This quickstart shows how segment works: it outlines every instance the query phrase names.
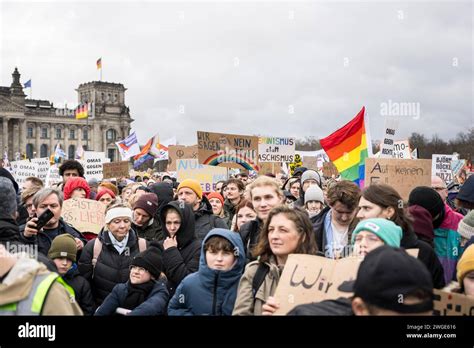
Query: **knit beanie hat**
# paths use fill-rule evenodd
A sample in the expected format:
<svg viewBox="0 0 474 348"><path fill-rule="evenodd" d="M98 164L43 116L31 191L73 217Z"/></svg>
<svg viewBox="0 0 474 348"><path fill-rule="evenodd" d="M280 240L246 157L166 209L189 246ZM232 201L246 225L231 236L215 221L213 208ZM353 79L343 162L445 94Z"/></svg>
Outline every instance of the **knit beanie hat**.
<svg viewBox="0 0 474 348"><path fill-rule="evenodd" d="M155 248L150 248L136 255L131 262L131 266L141 267L147 270L155 279L159 278L162 271L163 271L162 258L159 249Z"/></svg>
<svg viewBox="0 0 474 348"><path fill-rule="evenodd" d="M103 187L99 190L101 191L97 194L95 199L98 201L99 201L102 196L106 194L108 194L113 198L111 199L115 199L115 195L113 191L104 187Z"/></svg>
<svg viewBox="0 0 474 348"><path fill-rule="evenodd" d="M202 189L200 184L197 180L191 179L185 179L184 181L179 184L177 191L178 191L182 188L188 188L194 191L200 200L201 198L202 200L202 193L203 195Z"/></svg>
<svg viewBox="0 0 474 348"><path fill-rule="evenodd" d="M410 193L408 201L408 206L414 205L418 205L424 208L429 211L433 219L437 217L433 222L433 226L435 229L439 227L444 219L445 213L445 205L441 197L435 190L430 187L425 186L421 186L413 189Z"/></svg>
<svg viewBox="0 0 474 348"><path fill-rule="evenodd" d="M48 252L48 258L52 259L65 257L73 262L76 262L76 258L77 250L76 242L74 238L71 234L66 233L59 235L54 239Z"/></svg>
<svg viewBox="0 0 474 348"><path fill-rule="evenodd" d="M133 210L140 208L144 210L146 212L152 217L157 213L158 207L158 199L155 193L146 193L141 195L135 203L133 207Z"/></svg>
<svg viewBox="0 0 474 348"><path fill-rule="evenodd" d="M208 200L213 199L211 198L216 198L220 200L221 204L224 205L224 199L221 194L220 194L217 192L212 192L207 195Z"/></svg>
<svg viewBox="0 0 474 348"><path fill-rule="evenodd" d="M458 232L463 238L468 239L469 239L474 236L474 209L467 214L459 224L458 227Z"/></svg>
<svg viewBox="0 0 474 348"><path fill-rule="evenodd" d="M14 186L12 181L5 177L0 177L0 216L3 217L9 216L7 217L13 218L17 210L17 202L15 190Z"/></svg>
<svg viewBox="0 0 474 348"><path fill-rule="evenodd" d="M457 264L457 278L460 286L463 287L463 282L464 278L470 271L474 271L474 245L471 245L465 250Z"/></svg>
<svg viewBox="0 0 474 348"><path fill-rule="evenodd" d="M418 236L422 236L428 240L433 241L434 237L434 231L432 219L430 212L424 208L418 205L413 205L407 208L410 214L414 219L413 225L414 231Z"/></svg>
<svg viewBox="0 0 474 348"><path fill-rule="evenodd" d="M355 238L358 233L362 231L366 231L371 232L377 236L387 245L394 247L400 247L400 243L402 238L402 230L400 227L390 220L381 218L370 218L362 221L358 223L352 235L352 244L356 243L355 242Z"/></svg>
<svg viewBox="0 0 474 348"><path fill-rule="evenodd" d="M457 197L458 199L472 203L474 203L474 175L471 175L464 183L460 188Z"/></svg>
<svg viewBox="0 0 474 348"><path fill-rule="evenodd" d="M321 186L321 179L320 174L313 170L307 170L302 174L301 179L301 187L303 187L305 181L312 179L317 181L318 186Z"/></svg>
<svg viewBox="0 0 474 348"><path fill-rule="evenodd" d="M89 198L90 196L90 188L87 182L84 178L80 177L73 177L75 178L70 178L66 183L64 187L64 200L71 198L72 194L76 189L81 188L86 192L86 197L84 198Z"/></svg>
<svg viewBox="0 0 474 348"><path fill-rule="evenodd" d="M324 195L322 190L319 186L315 185L311 185L306 191L304 196L304 200L305 204L309 202L310 201L317 201L323 203L324 203Z"/></svg>

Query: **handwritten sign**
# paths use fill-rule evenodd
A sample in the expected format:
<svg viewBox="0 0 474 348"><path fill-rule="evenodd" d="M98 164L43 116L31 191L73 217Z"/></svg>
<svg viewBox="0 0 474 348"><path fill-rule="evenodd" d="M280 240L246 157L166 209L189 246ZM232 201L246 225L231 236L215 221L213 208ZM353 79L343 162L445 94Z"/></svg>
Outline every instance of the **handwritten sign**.
<svg viewBox="0 0 474 348"><path fill-rule="evenodd" d="M23 184L28 177L37 177L39 164L36 162L31 162L28 160L20 160L22 161L17 161L11 162L12 169L14 173L14 176L16 181L19 185Z"/></svg>
<svg viewBox="0 0 474 348"><path fill-rule="evenodd" d="M50 167L50 163L49 158L45 157L47 158L36 158L31 160L31 162L38 163L38 170L37 177L43 181L44 183L45 181Z"/></svg>
<svg viewBox="0 0 474 348"><path fill-rule="evenodd" d="M295 149L295 138L265 137L259 137L258 142L258 162L262 163L271 162L284 162L289 163L294 161Z"/></svg>
<svg viewBox="0 0 474 348"><path fill-rule="evenodd" d="M259 172L257 172L261 175L264 175L269 173L276 174L281 172L282 167L281 163L276 163L264 162L259 165Z"/></svg>
<svg viewBox="0 0 474 348"><path fill-rule="evenodd" d="M84 175L85 179L89 181L94 178L100 181L103 179L103 163L107 163L104 152L100 152L86 151L84 154L84 163L85 161L84 170Z"/></svg>
<svg viewBox="0 0 474 348"><path fill-rule="evenodd" d="M474 298L467 296L463 294L447 292L442 290L434 289L434 310L432 314L442 316L458 316L462 315L469 316L474 316Z"/></svg>
<svg viewBox="0 0 474 348"><path fill-rule="evenodd" d="M177 180L180 182L186 179L193 179L198 181L201 185L203 191L206 192L215 191L215 184L219 181L223 180L227 180L227 169L199 164L196 159L181 159L177 161Z"/></svg>
<svg viewBox="0 0 474 348"><path fill-rule="evenodd" d="M290 254L288 258L281 276L274 296L280 303L280 307L276 313L282 315L286 314L297 305L313 302L318 302L329 299L335 299L341 297L351 297L352 293L338 291L338 288L343 282L355 280L360 263L362 258L350 257L336 260L327 258L320 256L297 254Z"/></svg>
<svg viewBox="0 0 474 348"><path fill-rule="evenodd" d="M394 143L393 154L393 158L402 159L411 159L411 152L408 140L403 140L401 141L397 141Z"/></svg>
<svg viewBox="0 0 474 348"><path fill-rule="evenodd" d="M382 141L380 153L379 158L392 158L393 156L394 144L394 140L395 134L398 128L398 120L393 118L387 118L385 121L385 125L384 138Z"/></svg>
<svg viewBox="0 0 474 348"><path fill-rule="evenodd" d="M191 146L175 145L170 145L168 148L169 157L168 160L168 170L172 171L176 171L176 161L180 159L198 159L198 146L196 145Z"/></svg>
<svg viewBox="0 0 474 348"><path fill-rule="evenodd" d="M61 182L62 182L62 178L59 174L59 169L56 163L49 168L46 179L45 186L48 187L52 187L52 186Z"/></svg>
<svg viewBox="0 0 474 348"><path fill-rule="evenodd" d="M406 159L406 160L382 158L367 158L365 164L365 185L368 186L372 184L381 183L389 185L396 189L404 200L408 200L409 193L417 186L431 186L431 160L426 160L422 159L416 160Z"/></svg>
<svg viewBox="0 0 474 348"><path fill-rule="evenodd" d="M432 171L433 175L439 176L444 182L449 183L453 181L452 169L451 165L453 160L457 160L457 156L452 155L434 154L432 156Z"/></svg>
<svg viewBox="0 0 474 348"><path fill-rule="evenodd" d="M306 156L304 157L303 158L302 165L307 168L310 169L316 170L320 168L320 166L318 166L318 158L310 156ZM323 165L321 162L321 166Z"/></svg>
<svg viewBox="0 0 474 348"><path fill-rule="evenodd" d="M65 221L81 232L90 232L98 234L105 224L105 205L97 201L88 199L78 198L64 200L62 211L62 216Z"/></svg>
<svg viewBox="0 0 474 348"><path fill-rule="evenodd" d="M124 177L128 178L129 176L129 162L127 161L123 161L121 162L103 163L103 179L110 178L117 178Z"/></svg>
<svg viewBox="0 0 474 348"><path fill-rule="evenodd" d="M323 165L323 176L329 178L336 177L340 174L339 173L336 167L333 163L334 162L324 162Z"/></svg>
<svg viewBox="0 0 474 348"><path fill-rule="evenodd" d="M197 131L198 145L198 153L199 163L204 165L221 166L232 168L245 168L243 169L258 171L258 137L254 136L237 135L205 132Z"/></svg>

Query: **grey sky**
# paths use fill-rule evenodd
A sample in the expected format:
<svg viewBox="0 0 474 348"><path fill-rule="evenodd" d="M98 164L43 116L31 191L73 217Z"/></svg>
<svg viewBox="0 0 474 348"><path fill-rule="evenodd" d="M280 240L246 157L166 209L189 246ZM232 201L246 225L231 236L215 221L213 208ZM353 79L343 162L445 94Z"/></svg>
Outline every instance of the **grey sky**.
<svg viewBox="0 0 474 348"><path fill-rule="evenodd" d="M382 102L417 102L421 113L400 116L400 132L396 139L405 139L413 130L430 136L435 133L448 140L473 125L473 2L302 2L294 3L272 2L183 3L165 2L12 2L0 1L0 85L10 85L13 68L18 65L24 82L31 78L33 83L33 98L49 99L58 106L67 102L70 107L77 105L75 88L81 83L99 79L94 62L102 56L104 81L123 83L127 89L126 102L135 121L132 125L142 144L156 132L163 139L176 135L180 144L196 143L196 130L206 130L226 133L305 137L324 137L347 122L365 105L370 117L370 130L374 139L381 138L385 118L380 115Z"/></svg>

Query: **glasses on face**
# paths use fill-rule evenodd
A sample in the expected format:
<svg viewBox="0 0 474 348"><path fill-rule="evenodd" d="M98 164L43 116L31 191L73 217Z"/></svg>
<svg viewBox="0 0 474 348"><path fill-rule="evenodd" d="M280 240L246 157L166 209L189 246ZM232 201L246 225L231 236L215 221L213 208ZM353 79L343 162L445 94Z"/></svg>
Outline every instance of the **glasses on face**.
<svg viewBox="0 0 474 348"><path fill-rule="evenodd" d="M137 266L130 266L130 271L133 271L138 273L143 274L146 272L148 272L145 268Z"/></svg>

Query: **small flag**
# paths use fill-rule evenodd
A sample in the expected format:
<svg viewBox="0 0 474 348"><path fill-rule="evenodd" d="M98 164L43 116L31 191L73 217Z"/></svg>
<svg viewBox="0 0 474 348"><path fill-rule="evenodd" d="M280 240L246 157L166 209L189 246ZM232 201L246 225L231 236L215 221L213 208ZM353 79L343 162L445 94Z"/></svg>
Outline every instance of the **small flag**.
<svg viewBox="0 0 474 348"><path fill-rule="evenodd" d="M24 88L31 88L31 79L29 80L24 84Z"/></svg>
<svg viewBox="0 0 474 348"><path fill-rule="evenodd" d="M169 158L169 152L168 150L170 145L176 145L176 137L172 137L172 138L165 140L159 144L160 148L159 154L160 155L156 156L158 161L164 160L168 160Z"/></svg>
<svg viewBox="0 0 474 348"><path fill-rule="evenodd" d="M128 160L129 158L134 156L140 153L140 149L139 146L135 132L131 134L126 138L120 141L115 143L118 148L119 151L122 158L122 160Z"/></svg>
<svg viewBox="0 0 474 348"><path fill-rule="evenodd" d="M55 149L54 159L56 164L57 163L58 163L60 158L66 158L66 153L60 148L60 144L58 142Z"/></svg>
<svg viewBox="0 0 474 348"><path fill-rule="evenodd" d="M102 67L101 58L99 58L96 63L97 67L97 69L102 69Z"/></svg>
<svg viewBox="0 0 474 348"><path fill-rule="evenodd" d="M88 111L89 107L87 102L86 104L80 104L76 109L76 119L83 119L88 118Z"/></svg>
<svg viewBox="0 0 474 348"><path fill-rule="evenodd" d="M84 155L84 150L82 145L79 145L76 151L75 157L77 158L75 159L83 159Z"/></svg>
<svg viewBox="0 0 474 348"><path fill-rule="evenodd" d="M153 138L152 144L149 151L149 154L155 157L159 157L160 153L160 145L159 136L157 135L156 134Z"/></svg>

